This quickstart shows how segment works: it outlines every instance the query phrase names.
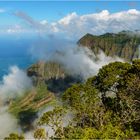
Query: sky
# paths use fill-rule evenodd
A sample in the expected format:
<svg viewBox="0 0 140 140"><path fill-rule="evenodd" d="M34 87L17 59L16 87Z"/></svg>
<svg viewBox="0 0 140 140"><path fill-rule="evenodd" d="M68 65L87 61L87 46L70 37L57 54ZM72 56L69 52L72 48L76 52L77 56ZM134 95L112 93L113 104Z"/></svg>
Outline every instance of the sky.
<svg viewBox="0 0 140 140"><path fill-rule="evenodd" d="M64 36L66 34L69 36L73 36L77 38L82 36L87 32L94 34L109 32L114 32L119 31L124 29L127 30L131 30L140 29L138 24L140 16L140 1L108 1L102 0L104 1L95 1L27 1L22 2L16 1L0 1L0 34L9 33L7 34L16 33L30 32L35 32L39 33L45 32L49 34L54 34L59 33ZM128 25L132 22L132 26ZM116 25L113 27L112 23ZM110 28L110 24L112 25Z"/></svg>
<svg viewBox="0 0 140 140"><path fill-rule="evenodd" d="M24 2L7 0L3 1L0 0L0 58L4 56L4 61L0 59L0 69L2 70L3 66L1 65L3 61L3 65L7 64L8 66L12 64L9 58L6 62L5 58L9 56L25 56L23 55L31 49L34 45L37 46L37 54L41 50L40 47L42 44L42 48L46 46L46 42L49 42L52 46L52 43L70 41L76 43L83 36L88 33L95 35L100 35L108 32L115 33L119 32L123 30L128 30L132 31L139 30L140 32L140 2L138 1L110 1L101 0L91 1L74 0L72 1L57 1L51 0L45 1L28 1L24 0ZM24 62L23 60L20 61Z"/></svg>
<svg viewBox="0 0 140 140"><path fill-rule="evenodd" d="M12 16L12 13L16 11L23 11L27 13L34 18L38 20L41 20L46 19L50 22L55 21L61 18L69 13L75 12L80 15L85 14L93 13L102 11L103 10L107 10L112 13L125 10L131 9L135 9L140 10L140 2L136 1L123 1L125 2L119 1L113 1L115 2L107 1L75 1L77 2L71 1L47 1L40 1L42 2L37 1L23 2L19 2L15 1L15 2L6 1L4 2L0 2L0 9L2 9L6 12L0 12L1 13L0 16L1 21L0 23L1 25L5 24L16 23L17 21L16 17Z"/></svg>

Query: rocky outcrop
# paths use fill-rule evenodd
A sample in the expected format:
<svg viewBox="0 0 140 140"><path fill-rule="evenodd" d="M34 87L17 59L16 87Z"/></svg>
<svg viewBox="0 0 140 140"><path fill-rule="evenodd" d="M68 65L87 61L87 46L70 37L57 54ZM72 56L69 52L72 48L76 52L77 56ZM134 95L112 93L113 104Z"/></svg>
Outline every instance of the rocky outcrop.
<svg viewBox="0 0 140 140"><path fill-rule="evenodd" d="M91 48L90 49L96 54L101 50L108 56L118 56L125 59L126 60L130 61L135 58L138 58L139 56L139 51L140 39L140 35L137 34L133 32L127 31L123 31L116 34L114 33L107 33L99 36L88 34L87 34L81 38L78 42L79 46Z"/></svg>
<svg viewBox="0 0 140 140"><path fill-rule="evenodd" d="M53 62L46 62L46 63L41 61L37 63L32 65L32 66L27 69L27 75L32 78L34 85L36 86L42 83L43 82L45 83L49 91L53 92L54 93L60 93L64 91L73 84L81 82L81 79L78 77L69 75L63 67L63 66L57 63Z"/></svg>

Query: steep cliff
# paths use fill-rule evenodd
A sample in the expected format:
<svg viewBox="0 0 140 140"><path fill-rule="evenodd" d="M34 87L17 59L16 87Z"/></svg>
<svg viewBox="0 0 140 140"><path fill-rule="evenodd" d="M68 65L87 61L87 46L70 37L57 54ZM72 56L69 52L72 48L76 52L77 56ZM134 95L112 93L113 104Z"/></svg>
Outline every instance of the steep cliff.
<svg viewBox="0 0 140 140"><path fill-rule="evenodd" d="M139 51L140 39L140 35L137 34L133 32L129 31L123 31L116 34L114 33L107 33L99 36L88 34L87 34L81 38L78 42L79 46L82 46L90 48L96 55L101 49L107 56L118 56L125 59L126 60L130 61L135 58L138 58L139 56Z"/></svg>
<svg viewBox="0 0 140 140"><path fill-rule="evenodd" d="M34 85L36 86L43 82L44 83L45 83L49 91L56 93L59 93L64 91L74 83L80 82L81 79L78 77L76 77L69 75L63 67L63 66L57 63L53 62L43 62L41 61L35 64L34 64L27 69L27 75L32 78Z"/></svg>

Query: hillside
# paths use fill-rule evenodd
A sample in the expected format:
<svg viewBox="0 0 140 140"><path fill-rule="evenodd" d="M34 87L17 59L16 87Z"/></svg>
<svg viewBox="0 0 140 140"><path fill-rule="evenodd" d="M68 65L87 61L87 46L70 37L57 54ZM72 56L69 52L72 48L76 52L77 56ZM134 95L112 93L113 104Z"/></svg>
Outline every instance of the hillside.
<svg viewBox="0 0 140 140"><path fill-rule="evenodd" d="M20 97L16 97L15 99L11 99L10 103L9 104L9 112L13 114L18 120L18 122L20 126L23 131L27 131L34 128L33 123L33 122L38 116L38 111L44 109L47 105L54 104L55 102L55 98L54 94L48 91L46 85L41 84L31 89L33 90L28 91L25 93Z"/></svg>
<svg viewBox="0 0 140 140"><path fill-rule="evenodd" d="M137 35L132 32L128 31L123 31L116 34L112 33L108 33L101 35L97 36L95 35L87 34L81 38L78 42L79 46L84 46L89 48L96 54L101 50L108 56L118 56L125 59L130 61L135 58L138 58L139 56L139 52L140 36Z"/></svg>
<svg viewBox="0 0 140 140"><path fill-rule="evenodd" d="M131 64L127 62L113 62L108 64L104 66L99 70L98 74L88 79L84 82L79 84L74 84L69 88L58 98L56 98L56 104L52 104L54 108L51 110L47 110L42 114L39 117L36 111L37 111L40 106L41 105L45 106L44 102L46 103L52 97L49 93L47 98L42 99L38 102L35 103L33 99L36 95L36 92L32 92L20 101L16 101L16 107L19 107L21 111L18 114L19 119L19 123L24 132L28 132L32 129L32 136L36 139L80 139L84 140L89 139L140 139L140 100L140 63L140 59L135 59L137 60L133 60ZM21 133L12 133L4 139L7 140L20 139L24 140L24 135L21 135ZM53 134L48 135L50 131L50 129ZM30 109L25 109L30 105ZM27 104L32 101L31 105ZM37 118L36 123L34 120ZM47 128L49 125L49 131ZM26 133L25 134L25 140L26 138ZM18 109L14 109L15 111Z"/></svg>
<svg viewBox="0 0 140 140"><path fill-rule="evenodd" d="M45 62L41 61L39 62L34 64L30 66L27 70L27 75L32 79L34 86L34 87L31 91L27 91L22 97L18 98L18 97L14 99L9 102L9 111L13 114L18 118L18 122L24 131L28 131L34 127L32 122L37 118L38 111L50 104L54 103L56 99L55 96L60 97L59 95L61 95L76 83L81 83L81 81L80 77L71 76L64 68L63 66L58 63L52 62ZM130 61L134 58L138 58L138 50L139 50L138 46L140 43L140 37L136 36L137 35L131 36L129 35L125 32L121 32L117 34L109 33L107 33L103 35L97 36L88 34L86 35L78 41L79 46L84 46L89 48L96 54L101 50L105 52L106 55L111 56L117 55L118 56Z"/></svg>
<svg viewBox="0 0 140 140"><path fill-rule="evenodd" d="M34 88L27 92L22 95L24 96L18 97L14 98L16 99L9 99L11 100L7 101L7 105L9 105L9 112L13 114L18 119L18 123L19 123L23 131L28 131L34 128L33 123L33 122L38 116L38 111L44 108L50 104L55 104L55 100L56 100L55 96L59 96L61 92L62 94L67 88L71 87L74 83L79 83L80 81L81 80L76 77L73 77L68 74L63 68L60 64L53 62L45 62L41 61L37 63L30 66L27 70L27 75L32 79L34 86Z"/></svg>

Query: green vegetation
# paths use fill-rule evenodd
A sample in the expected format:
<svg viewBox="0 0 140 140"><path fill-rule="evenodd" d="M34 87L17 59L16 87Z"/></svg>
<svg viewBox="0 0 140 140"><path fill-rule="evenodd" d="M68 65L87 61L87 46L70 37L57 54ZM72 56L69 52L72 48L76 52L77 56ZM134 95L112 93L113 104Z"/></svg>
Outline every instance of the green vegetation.
<svg viewBox="0 0 140 140"><path fill-rule="evenodd" d="M47 138L45 130L41 128L37 129L34 133L34 138L37 139L46 139Z"/></svg>
<svg viewBox="0 0 140 140"><path fill-rule="evenodd" d="M34 82L35 88L29 91L22 96L15 99L10 102L9 111L17 117L22 128L25 132L33 128L32 123L38 116L37 115L38 111L43 109L55 100L55 104L53 109L43 114L38 120L34 136L35 139L45 139L50 138L47 131L42 127L49 126L55 134L51 138L54 139L140 139L140 59L136 59L130 63L114 62L104 66L99 70L98 74L88 79L83 83L82 83L66 74L60 66L60 65L52 62L45 64L43 61L30 67L27 72L29 76L31 76ZM101 48L107 55L112 56L117 55L129 61L138 56L137 53L140 40L138 36L130 36L125 32L121 32L117 34L112 34L108 33L101 36L95 36L88 34L78 42L87 46L97 53ZM22 135L12 133L4 139L25 139ZM54 93L59 93L56 99Z"/></svg>
<svg viewBox="0 0 140 140"><path fill-rule="evenodd" d="M52 106L52 104L54 105L56 101L54 94L56 92L58 93L63 91L67 89L67 88L71 86L71 83L75 82L75 79L66 75L60 66L61 65L52 62L48 63L40 62L39 63L32 65L27 71L28 75L31 76L32 79L34 84L34 89L33 87L30 91L26 91L23 95L10 100L9 105L9 112L13 114L18 120L18 122L20 125L23 131L28 131L31 129L33 129L33 121L38 117L37 115L39 111L41 112L45 108L50 105Z"/></svg>
<svg viewBox="0 0 140 140"><path fill-rule="evenodd" d="M117 34L111 33L107 33L103 35L97 36L89 34L87 34L81 38L78 42L79 45L81 46L85 46L89 48L96 54L101 50L108 56L118 56L125 59L129 61L139 57L139 51L140 37L132 32L132 33L128 31L123 31Z"/></svg>
<svg viewBox="0 0 140 140"><path fill-rule="evenodd" d="M49 102L53 101L54 96L53 93L52 93L47 90L47 86L43 83L40 83L40 85L37 85L35 88L28 92L24 94L25 95L21 97L12 101L11 102L9 109L9 111L15 115L16 116L18 116L18 113L25 110L33 109L38 110L44 105Z"/></svg>
<svg viewBox="0 0 140 140"><path fill-rule="evenodd" d="M140 107L139 109L140 103L140 60L133 60L132 64L119 62L114 62L102 67L97 75L88 79L85 83L81 84L76 84L71 87L65 91L62 97L63 106L54 108L54 110L44 113L42 117L39 120L39 125L51 125L52 131L53 129L55 133L54 138L80 139L129 139L140 138ZM65 112L71 112L73 117L69 118L69 123L66 127L62 125L62 121L67 113Z"/></svg>
<svg viewBox="0 0 140 140"><path fill-rule="evenodd" d="M4 138L4 140L25 140L24 136L13 133L9 134L9 136Z"/></svg>
<svg viewBox="0 0 140 140"><path fill-rule="evenodd" d="M63 94L61 98L62 104L55 106L53 110L44 113L39 119L37 124L39 128L36 129L34 133L34 137L39 139L44 138L48 138L48 132L44 129L40 127L43 125L50 126L55 135L50 138L73 139L140 139L140 77L140 60L133 60L132 64L119 62L114 62L104 66L100 69L97 75L88 79L85 83L75 84L66 90ZM20 112L20 114L24 114L21 122L30 121L27 116L34 116L33 110ZM65 122L65 117L68 124L64 126ZM11 134L9 137L13 137ZM16 137L20 137L17 134Z"/></svg>
<svg viewBox="0 0 140 140"><path fill-rule="evenodd" d="M23 131L27 131L33 128L33 122L37 117L37 113L38 111L43 109L44 108L48 105L54 102L55 97L54 97L53 93L52 93L47 90L47 86L46 86L43 81L42 83L38 84L35 88L30 91L29 91L26 93L21 97L16 98L15 100L11 101L9 108L9 112L13 114L18 119L18 123L19 123Z"/></svg>
<svg viewBox="0 0 140 140"><path fill-rule="evenodd" d="M51 127L55 134L55 137L58 138L66 138L62 136L64 136L63 121L64 116L66 112L65 109L59 106L58 106L56 107L51 111L49 111L43 114L43 115L40 119L38 123L40 125L47 125Z"/></svg>

